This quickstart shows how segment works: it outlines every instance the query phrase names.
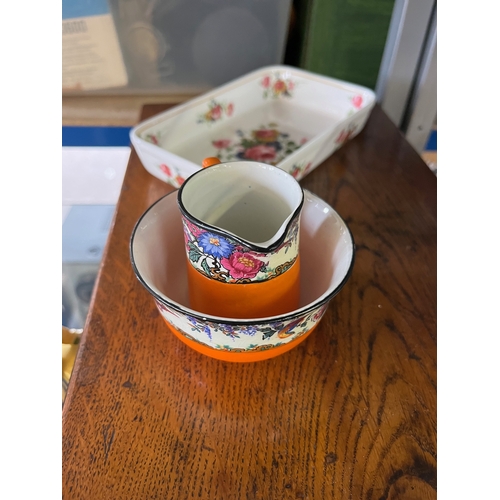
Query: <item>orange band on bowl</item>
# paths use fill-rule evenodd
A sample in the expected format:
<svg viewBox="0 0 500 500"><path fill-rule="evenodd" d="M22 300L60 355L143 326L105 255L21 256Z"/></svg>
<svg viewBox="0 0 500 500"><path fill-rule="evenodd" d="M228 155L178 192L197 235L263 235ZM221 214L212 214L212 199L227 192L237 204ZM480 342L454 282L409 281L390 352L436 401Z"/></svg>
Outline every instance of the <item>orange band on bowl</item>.
<svg viewBox="0 0 500 500"><path fill-rule="evenodd" d="M280 346L270 348L266 350L261 350L240 352L236 352L228 350L222 350L213 348L199 342L189 339L181 332L174 327L164 318L163 318L172 333L180 340L195 351L210 357L220 360L232 362L255 362L273 358L282 354L294 348L308 337L315 329L318 326L319 322L315 324L312 328L300 337Z"/></svg>

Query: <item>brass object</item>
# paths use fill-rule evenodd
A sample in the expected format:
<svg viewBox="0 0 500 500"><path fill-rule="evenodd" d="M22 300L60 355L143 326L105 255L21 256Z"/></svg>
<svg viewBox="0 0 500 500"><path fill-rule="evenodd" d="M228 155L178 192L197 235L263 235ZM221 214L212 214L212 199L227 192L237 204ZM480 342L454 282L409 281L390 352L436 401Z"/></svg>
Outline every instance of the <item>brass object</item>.
<svg viewBox="0 0 500 500"><path fill-rule="evenodd" d="M64 403L69 383L78 351L81 335L83 330L79 329L70 329L62 325L62 402Z"/></svg>

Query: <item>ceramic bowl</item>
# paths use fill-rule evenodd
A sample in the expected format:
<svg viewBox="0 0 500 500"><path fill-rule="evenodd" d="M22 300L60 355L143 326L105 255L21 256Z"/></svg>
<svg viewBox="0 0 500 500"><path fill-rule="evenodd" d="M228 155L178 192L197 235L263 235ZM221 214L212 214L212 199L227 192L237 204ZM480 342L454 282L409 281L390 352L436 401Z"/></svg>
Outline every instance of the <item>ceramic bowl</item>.
<svg viewBox="0 0 500 500"><path fill-rule="evenodd" d="M309 191L304 190L304 203L301 215L300 242L301 270L301 282L300 303L298 308L285 314L262 318L246 319L206 315L195 310L190 307L183 231L180 212L177 203L177 191L169 193L151 206L138 221L131 236L130 249L132 265L137 277L152 297L162 317L173 333L182 341L195 350L211 357L228 361L256 361L275 357L295 347L309 335L319 323L325 312L329 302L342 288L350 275L354 260L354 242L347 225L333 208Z"/></svg>

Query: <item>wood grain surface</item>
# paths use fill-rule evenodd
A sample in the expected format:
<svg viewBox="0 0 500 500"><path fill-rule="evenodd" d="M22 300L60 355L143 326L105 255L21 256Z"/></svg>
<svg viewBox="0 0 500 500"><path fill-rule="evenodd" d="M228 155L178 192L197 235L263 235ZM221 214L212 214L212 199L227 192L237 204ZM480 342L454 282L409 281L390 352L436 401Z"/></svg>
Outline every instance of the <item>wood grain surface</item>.
<svg viewBox="0 0 500 500"><path fill-rule="evenodd" d="M63 411L63 498L69 499L433 499L437 492L436 383L436 178L377 105L363 131L306 177L301 184L331 204L349 224L358 249L352 275L343 290L333 299L320 325L307 340L288 353L270 360L251 364L234 364L210 359L189 349L168 331L146 290L140 285L131 268L128 245L133 226L145 209L172 188L148 174L133 151L131 156ZM153 115L166 107L150 105L144 108L142 119Z"/></svg>

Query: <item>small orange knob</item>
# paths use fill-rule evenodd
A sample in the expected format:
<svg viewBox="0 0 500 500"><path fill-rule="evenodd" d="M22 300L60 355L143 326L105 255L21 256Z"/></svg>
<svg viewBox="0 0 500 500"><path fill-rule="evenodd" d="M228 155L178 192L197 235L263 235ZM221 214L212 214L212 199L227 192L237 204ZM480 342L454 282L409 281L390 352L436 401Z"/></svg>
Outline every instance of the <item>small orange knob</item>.
<svg viewBox="0 0 500 500"><path fill-rule="evenodd" d="M205 158L202 162L202 168L205 168L221 163L219 159L216 157L207 157L209 158Z"/></svg>

